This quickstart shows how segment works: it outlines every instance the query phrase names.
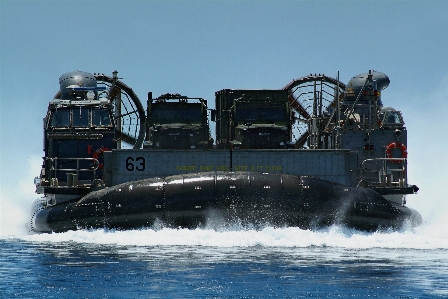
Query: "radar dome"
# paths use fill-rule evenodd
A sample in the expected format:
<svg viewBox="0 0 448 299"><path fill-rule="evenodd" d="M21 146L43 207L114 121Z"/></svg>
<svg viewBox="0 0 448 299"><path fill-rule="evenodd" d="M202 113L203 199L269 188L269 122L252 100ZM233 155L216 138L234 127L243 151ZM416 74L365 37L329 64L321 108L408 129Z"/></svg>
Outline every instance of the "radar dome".
<svg viewBox="0 0 448 299"><path fill-rule="evenodd" d="M72 71L74 72L69 72L62 75L59 79L60 88L61 94L61 99L71 99L71 93L72 89L70 87L74 86L85 87L97 87L97 81L95 77L91 74L86 72L78 71Z"/></svg>
<svg viewBox="0 0 448 299"><path fill-rule="evenodd" d="M372 89L378 91L380 91L388 87L390 80L388 76L381 72L371 71L372 78L374 86L371 86L369 83L365 86L367 80L370 73L365 73L355 76L350 80L346 86L345 95L345 100L347 104L349 104L357 99L357 98L364 86L364 90L368 89ZM362 94L358 100L358 104L365 104L366 99ZM381 93L379 93L378 100L378 106L382 106L381 97L380 98Z"/></svg>

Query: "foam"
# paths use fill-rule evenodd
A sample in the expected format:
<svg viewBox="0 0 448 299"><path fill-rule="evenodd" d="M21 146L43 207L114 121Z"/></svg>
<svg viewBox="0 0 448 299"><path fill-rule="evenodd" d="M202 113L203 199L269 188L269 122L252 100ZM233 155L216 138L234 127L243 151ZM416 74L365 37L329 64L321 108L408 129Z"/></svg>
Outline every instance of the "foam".
<svg viewBox="0 0 448 299"><path fill-rule="evenodd" d="M294 227L277 228L271 227L266 227L260 230L247 230L236 227L224 230L202 229L174 229L170 228L154 229L150 228L135 230L124 231L108 230L104 229L71 231L60 233L23 235L14 237L31 242L49 242L54 243L73 242L77 243L128 246L200 246L223 247L249 247L253 246L274 247L332 247L354 249L386 248L417 249L448 249L448 237L433 231L432 227L425 225L419 228L402 231L367 233L336 226L316 231L304 230Z"/></svg>
<svg viewBox="0 0 448 299"><path fill-rule="evenodd" d="M42 158L37 156L30 156L28 159L28 167L24 166L27 170L23 176L16 180L12 179L11 181L17 182L13 185L2 185L0 192L0 237L27 234L29 221L31 216L31 206L38 196L35 192L35 186L33 183L34 178L39 174L42 162Z"/></svg>

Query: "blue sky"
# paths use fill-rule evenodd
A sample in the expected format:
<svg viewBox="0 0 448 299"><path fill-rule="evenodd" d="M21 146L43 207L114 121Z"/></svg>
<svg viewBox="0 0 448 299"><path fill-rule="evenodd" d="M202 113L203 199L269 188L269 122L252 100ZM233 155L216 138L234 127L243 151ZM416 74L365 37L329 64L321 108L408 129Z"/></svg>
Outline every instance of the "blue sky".
<svg viewBox="0 0 448 299"><path fill-rule="evenodd" d="M281 88L293 79L312 73L323 73L334 78L339 70L341 81L346 83L354 76L372 69L383 72L389 76L391 83L382 95L383 103L403 112L408 130L410 181L421 188L420 194L408 197L408 203L428 217L447 202L448 181L446 156L448 120L448 1L99 1L42 1L0 0L0 204L4 207L12 201L22 203L32 202L36 197L32 180L38 173L42 147L42 119L45 115L48 103L58 90L58 78L64 73L75 70L108 74L117 69L124 83L132 87L145 105L147 92L152 91L155 96L168 92L209 99L209 103L214 103L214 92L223 88L268 89Z"/></svg>

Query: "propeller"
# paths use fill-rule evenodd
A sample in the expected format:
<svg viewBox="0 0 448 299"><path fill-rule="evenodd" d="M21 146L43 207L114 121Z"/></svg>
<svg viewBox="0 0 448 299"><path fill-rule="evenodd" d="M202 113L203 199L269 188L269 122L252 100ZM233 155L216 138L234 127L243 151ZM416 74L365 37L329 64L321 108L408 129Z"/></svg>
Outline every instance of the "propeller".
<svg viewBox="0 0 448 299"><path fill-rule="evenodd" d="M117 125L117 135L118 139L132 145L135 150L141 148L145 135L145 111L138 97L131 88L118 79L116 71L112 77L102 74L93 74L97 80L98 86L104 86L107 88L103 92L109 100L114 106L114 111L115 121Z"/></svg>
<svg viewBox="0 0 448 299"><path fill-rule="evenodd" d="M293 80L282 88L288 91L288 101L295 114L295 119L298 121L293 124L293 138L295 142L295 147L300 148L304 147L310 134L310 122L312 118L320 117L325 113L330 113L330 110L333 110L330 120L334 117L334 113L335 109L330 109L330 107L336 107L337 99L339 95L339 101L342 101L345 88L344 84L335 79L322 74L315 75L310 75Z"/></svg>

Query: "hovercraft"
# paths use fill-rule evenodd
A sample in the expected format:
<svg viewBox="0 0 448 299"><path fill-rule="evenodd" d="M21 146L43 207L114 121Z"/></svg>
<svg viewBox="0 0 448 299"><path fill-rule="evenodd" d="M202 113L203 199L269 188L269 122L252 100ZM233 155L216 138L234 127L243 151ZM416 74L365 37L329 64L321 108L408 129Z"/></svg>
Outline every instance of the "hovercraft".
<svg viewBox="0 0 448 299"><path fill-rule="evenodd" d="M373 71L353 77L347 85L325 75L310 75L296 79L279 90L251 90L223 89L215 93L215 109L208 109L207 100L168 93L154 99L149 91L146 110L133 90L118 79L116 70L112 76L75 71L64 74L59 79L60 89L49 103L47 114L44 120L44 157L40 175L35 180L36 192L43 196L32 205L31 230L38 232L61 232L69 230L97 228L131 229L150 227L157 223L172 227L203 227L210 223L286 226L314 229L335 224L370 231L420 225L422 221L419 212L406 207L406 195L417 193L418 187L407 182L407 133L401 111L382 105L381 94L391 81L385 74ZM209 121L216 122L216 137L211 137Z"/></svg>

